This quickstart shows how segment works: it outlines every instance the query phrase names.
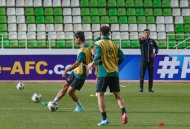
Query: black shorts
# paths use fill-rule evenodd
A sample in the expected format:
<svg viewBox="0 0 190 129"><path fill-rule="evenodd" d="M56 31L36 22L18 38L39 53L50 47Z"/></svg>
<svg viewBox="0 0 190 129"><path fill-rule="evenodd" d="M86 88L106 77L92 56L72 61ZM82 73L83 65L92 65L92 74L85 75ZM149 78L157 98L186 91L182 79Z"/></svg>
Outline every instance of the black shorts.
<svg viewBox="0 0 190 129"><path fill-rule="evenodd" d="M97 81L96 92L106 92L107 87L109 86L110 92L120 92L119 79L119 77L98 77Z"/></svg>
<svg viewBox="0 0 190 129"><path fill-rule="evenodd" d="M67 83L73 87L71 88L74 88L76 90L80 90L82 87L85 81L85 79L79 79L74 76L74 72L72 72L68 78L66 80Z"/></svg>

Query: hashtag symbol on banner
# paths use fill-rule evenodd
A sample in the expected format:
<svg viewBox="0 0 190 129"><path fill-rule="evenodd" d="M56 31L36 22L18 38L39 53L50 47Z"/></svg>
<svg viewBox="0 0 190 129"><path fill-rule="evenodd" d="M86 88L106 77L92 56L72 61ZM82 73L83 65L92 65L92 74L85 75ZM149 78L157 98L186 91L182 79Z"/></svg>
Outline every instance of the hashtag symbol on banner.
<svg viewBox="0 0 190 129"><path fill-rule="evenodd" d="M160 74L160 78L165 78L165 77L168 73L168 78L173 78L174 74L178 74L179 69L176 69L176 67L180 65L180 61L177 61L177 57L173 57L172 60L169 60L169 57L165 57L164 60L165 61L161 61L159 62L159 66L163 66L162 67L161 69L158 69L157 73Z"/></svg>

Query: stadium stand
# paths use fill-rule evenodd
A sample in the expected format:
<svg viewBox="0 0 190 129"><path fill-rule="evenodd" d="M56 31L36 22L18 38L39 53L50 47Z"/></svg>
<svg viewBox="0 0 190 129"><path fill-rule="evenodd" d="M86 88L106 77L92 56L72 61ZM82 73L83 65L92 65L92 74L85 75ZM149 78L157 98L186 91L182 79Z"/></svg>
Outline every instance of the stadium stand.
<svg viewBox="0 0 190 129"><path fill-rule="evenodd" d="M190 1L186 0L0 0L0 47L5 48L79 48L73 44L73 32L83 30L85 33L87 42L93 47L93 39L97 37L99 29L101 25L109 25L111 29L112 34L111 38L122 48L139 48L139 40L138 42L139 35L142 35L144 28L150 28L152 36L157 42L160 48L167 49L165 48L173 49L177 48L182 49L190 47Z"/></svg>

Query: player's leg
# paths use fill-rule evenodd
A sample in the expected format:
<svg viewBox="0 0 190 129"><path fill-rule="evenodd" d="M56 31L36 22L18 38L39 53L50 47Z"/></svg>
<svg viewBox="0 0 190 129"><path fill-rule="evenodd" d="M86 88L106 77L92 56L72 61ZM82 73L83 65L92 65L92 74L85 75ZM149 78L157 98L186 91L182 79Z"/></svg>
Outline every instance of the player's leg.
<svg viewBox="0 0 190 129"><path fill-rule="evenodd" d="M57 94L53 101L57 102L57 104L59 100L63 97L64 97L70 84L71 84L75 77L74 78L74 73L71 73L70 75L66 80L62 87ZM41 103L45 106L47 106L49 102L43 102Z"/></svg>
<svg viewBox="0 0 190 129"><path fill-rule="evenodd" d="M107 118L106 111L106 107L104 98L104 94L108 85L106 82L106 78L104 77L98 77L97 80L97 84L96 89L98 104L99 110L102 116L102 121L98 124L99 126L104 125L110 124L109 123L109 122Z"/></svg>
<svg viewBox="0 0 190 129"><path fill-rule="evenodd" d="M146 72L147 64L146 62L141 62L140 69L140 88L139 92L142 93L143 92L144 84L144 77Z"/></svg>
<svg viewBox="0 0 190 129"><path fill-rule="evenodd" d="M108 80L109 84L109 86L111 93L112 91L114 95L116 100L117 100L117 101L122 113L122 123L125 124L126 124L128 120L126 111L125 106L125 104L123 98L121 96L120 92L119 77L109 77L109 82Z"/></svg>
<svg viewBox="0 0 190 129"><path fill-rule="evenodd" d="M85 80L86 79L81 79L75 78L67 90L67 91L69 95L76 104L77 105L74 111L76 112L80 112L84 110L84 107L81 103L78 97L75 92L76 90L80 90L84 84Z"/></svg>
<svg viewBox="0 0 190 129"><path fill-rule="evenodd" d="M153 93L151 92L155 92L152 90L153 86L153 78L154 68L154 64L153 63L149 63L148 66L149 82L148 85L148 92Z"/></svg>

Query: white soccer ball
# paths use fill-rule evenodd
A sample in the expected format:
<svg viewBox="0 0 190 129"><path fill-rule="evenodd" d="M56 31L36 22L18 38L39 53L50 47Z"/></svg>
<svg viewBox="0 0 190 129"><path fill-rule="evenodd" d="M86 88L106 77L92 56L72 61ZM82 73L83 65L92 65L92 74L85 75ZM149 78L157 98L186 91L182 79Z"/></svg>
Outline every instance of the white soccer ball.
<svg viewBox="0 0 190 129"><path fill-rule="evenodd" d="M56 111L58 108L58 103L54 101L50 101L48 104L48 107L49 111Z"/></svg>
<svg viewBox="0 0 190 129"><path fill-rule="evenodd" d="M24 88L24 83L20 82L18 84L17 82L16 88L19 90L23 90Z"/></svg>
<svg viewBox="0 0 190 129"><path fill-rule="evenodd" d="M32 99L33 102L38 103L41 101L42 95L38 93L34 93L31 99Z"/></svg>

